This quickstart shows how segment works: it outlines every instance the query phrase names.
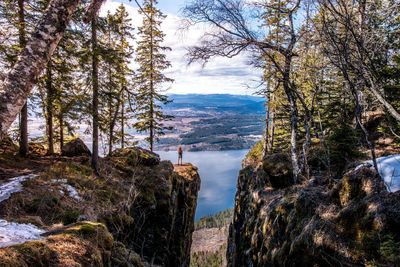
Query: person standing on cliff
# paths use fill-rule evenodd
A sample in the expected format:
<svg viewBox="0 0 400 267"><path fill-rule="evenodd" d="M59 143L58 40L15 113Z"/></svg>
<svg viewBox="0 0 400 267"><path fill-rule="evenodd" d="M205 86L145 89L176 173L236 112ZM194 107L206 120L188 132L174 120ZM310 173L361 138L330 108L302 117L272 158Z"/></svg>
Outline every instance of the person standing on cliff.
<svg viewBox="0 0 400 267"><path fill-rule="evenodd" d="M182 146L179 146L178 149L178 165L183 165L183 151Z"/></svg>

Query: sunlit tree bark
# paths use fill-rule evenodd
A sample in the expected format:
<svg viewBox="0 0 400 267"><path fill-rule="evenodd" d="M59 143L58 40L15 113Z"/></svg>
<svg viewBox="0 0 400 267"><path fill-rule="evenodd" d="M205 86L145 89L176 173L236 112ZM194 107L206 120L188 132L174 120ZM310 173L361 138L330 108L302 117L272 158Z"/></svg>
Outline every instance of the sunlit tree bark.
<svg viewBox="0 0 400 267"><path fill-rule="evenodd" d="M12 70L7 75L4 81L0 85L0 141L4 138L7 131L25 104L32 89L37 82L39 76L45 68L48 61L51 57L67 26L72 14L75 10L80 1L78 0L53 0L50 5L36 30L19 59Z"/></svg>

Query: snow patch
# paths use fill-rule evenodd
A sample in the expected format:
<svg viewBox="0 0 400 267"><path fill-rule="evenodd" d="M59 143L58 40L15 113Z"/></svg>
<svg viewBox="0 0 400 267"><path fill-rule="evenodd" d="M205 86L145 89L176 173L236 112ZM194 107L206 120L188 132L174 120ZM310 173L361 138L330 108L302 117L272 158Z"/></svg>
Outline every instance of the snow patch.
<svg viewBox="0 0 400 267"><path fill-rule="evenodd" d="M10 181L0 185L0 202L1 202L8 199L14 193L21 192L23 187L22 183L28 180L32 179L38 175L30 174L13 178L9 180Z"/></svg>
<svg viewBox="0 0 400 267"><path fill-rule="evenodd" d="M385 184L389 192L396 192L400 190L400 155L390 155L392 156L381 157L376 159L379 173ZM356 170L360 169L362 167L368 167L373 168L373 164L372 160L365 162L357 167Z"/></svg>
<svg viewBox="0 0 400 267"><path fill-rule="evenodd" d="M31 224L20 224L12 222L8 222L0 219L0 248L14 245L23 243L28 241L41 239L41 235L46 232L45 231Z"/></svg>
<svg viewBox="0 0 400 267"><path fill-rule="evenodd" d="M72 198L73 198L78 201L81 201L82 199L79 194L75 187L69 184L68 183L67 179L55 179L51 182L59 184L67 191L69 196Z"/></svg>
<svg viewBox="0 0 400 267"><path fill-rule="evenodd" d="M45 231L31 224L22 224L11 222L4 220L0 219L0 248L23 243L30 240L37 240L41 238L41 234L45 233ZM23 189L22 183L28 180L35 178L38 175L31 174L17 177L11 179L7 182L0 185L0 202L9 199L13 193L21 192Z"/></svg>

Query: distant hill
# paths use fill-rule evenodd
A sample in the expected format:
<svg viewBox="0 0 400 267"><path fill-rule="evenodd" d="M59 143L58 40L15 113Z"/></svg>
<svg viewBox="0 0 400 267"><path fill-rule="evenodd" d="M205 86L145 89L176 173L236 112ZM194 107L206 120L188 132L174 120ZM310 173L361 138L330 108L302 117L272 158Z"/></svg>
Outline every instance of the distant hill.
<svg viewBox="0 0 400 267"><path fill-rule="evenodd" d="M200 111L232 112L239 113L261 113L265 112L265 99L260 97L244 95L215 94L206 95L204 94L190 94L182 95L176 94L172 94L168 96L174 101L164 107L168 110L184 109L188 108Z"/></svg>
<svg viewBox="0 0 400 267"><path fill-rule="evenodd" d="M265 99L260 97L243 95L215 94L208 95L198 94L189 94L185 95L171 94L169 96L172 102L163 107L167 114L174 116L174 120L165 122L165 126L169 127L173 130L166 131L166 135L162 137L157 145L157 150L175 150L180 145L184 145L185 149L192 151L215 150L224 150L247 149L251 147L261 138L265 125Z"/></svg>
<svg viewBox="0 0 400 267"><path fill-rule="evenodd" d="M210 216L203 217L195 223L195 230L193 234L193 241L191 249L191 260L190 267L197 267L226 266L226 259L227 241L229 233L229 225L232 221L233 217L233 209L229 209Z"/></svg>

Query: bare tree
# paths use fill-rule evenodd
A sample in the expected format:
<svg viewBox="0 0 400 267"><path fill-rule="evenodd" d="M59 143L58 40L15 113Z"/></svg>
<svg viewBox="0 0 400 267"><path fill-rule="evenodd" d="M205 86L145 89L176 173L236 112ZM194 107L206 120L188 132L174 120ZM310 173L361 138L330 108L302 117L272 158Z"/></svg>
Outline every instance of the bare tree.
<svg viewBox="0 0 400 267"><path fill-rule="evenodd" d="M369 91L386 109L391 116L398 121L400 121L400 113L385 99L383 89L383 82L379 71L388 64L388 59L390 43L389 36L390 29L389 22L393 20L398 9L398 3L395 1L385 1L380 4L376 1L359 0L355 1L343 0L319 0L320 7L323 11L323 27L322 34L329 34L330 36L326 43L330 48L334 60L335 65L340 65L348 70L352 72L361 79L365 89ZM345 51L344 47L348 47Z"/></svg>
<svg viewBox="0 0 400 267"><path fill-rule="evenodd" d="M323 40L323 44L325 53L332 63L342 74L348 89L352 96L355 104L355 118L358 126L364 134L366 142L370 150L375 169L378 170L376 159L374 141L370 139L370 134L364 125L362 119L363 107L360 98L365 90L377 99L386 109L392 117L399 121L400 115L386 99L383 95L383 86L378 69L382 69L387 64L389 49L387 34L383 29L387 26L385 20L391 17L392 9L395 10L394 6L390 5L381 7L379 12L375 9L379 8L371 2L364 0L353 1L345 0L320 0L319 3L321 11L321 23L317 27ZM386 19L373 17L373 13L378 13ZM367 21L368 14L370 15Z"/></svg>
<svg viewBox="0 0 400 267"><path fill-rule="evenodd" d="M300 31L295 26L295 16L300 9L301 0L290 1L284 5L277 4L271 4L265 1L253 1L250 5L247 1L237 0L194 0L185 7L183 12L187 20L186 28L196 24L206 23L211 26L208 31L203 36L200 44L189 48L188 54L191 62L200 61L207 63L212 57L221 56L230 58L238 55L244 51L252 51L268 59L279 76L279 81L283 87L290 107L291 143L291 156L293 171L294 181L298 182L298 177L304 164L299 162L297 145L298 141L298 100L307 114L304 126L307 140L303 151L307 151L310 144L311 137L309 124L311 120L311 116L302 95L297 89L295 82L292 76L293 60L297 55L295 51L296 46L301 35ZM280 41L274 41L260 34L250 28L252 21L249 20L249 7L255 7L261 11L260 16L264 16L267 10L277 13L285 26L282 32L284 36ZM307 156L303 155L305 161Z"/></svg>

